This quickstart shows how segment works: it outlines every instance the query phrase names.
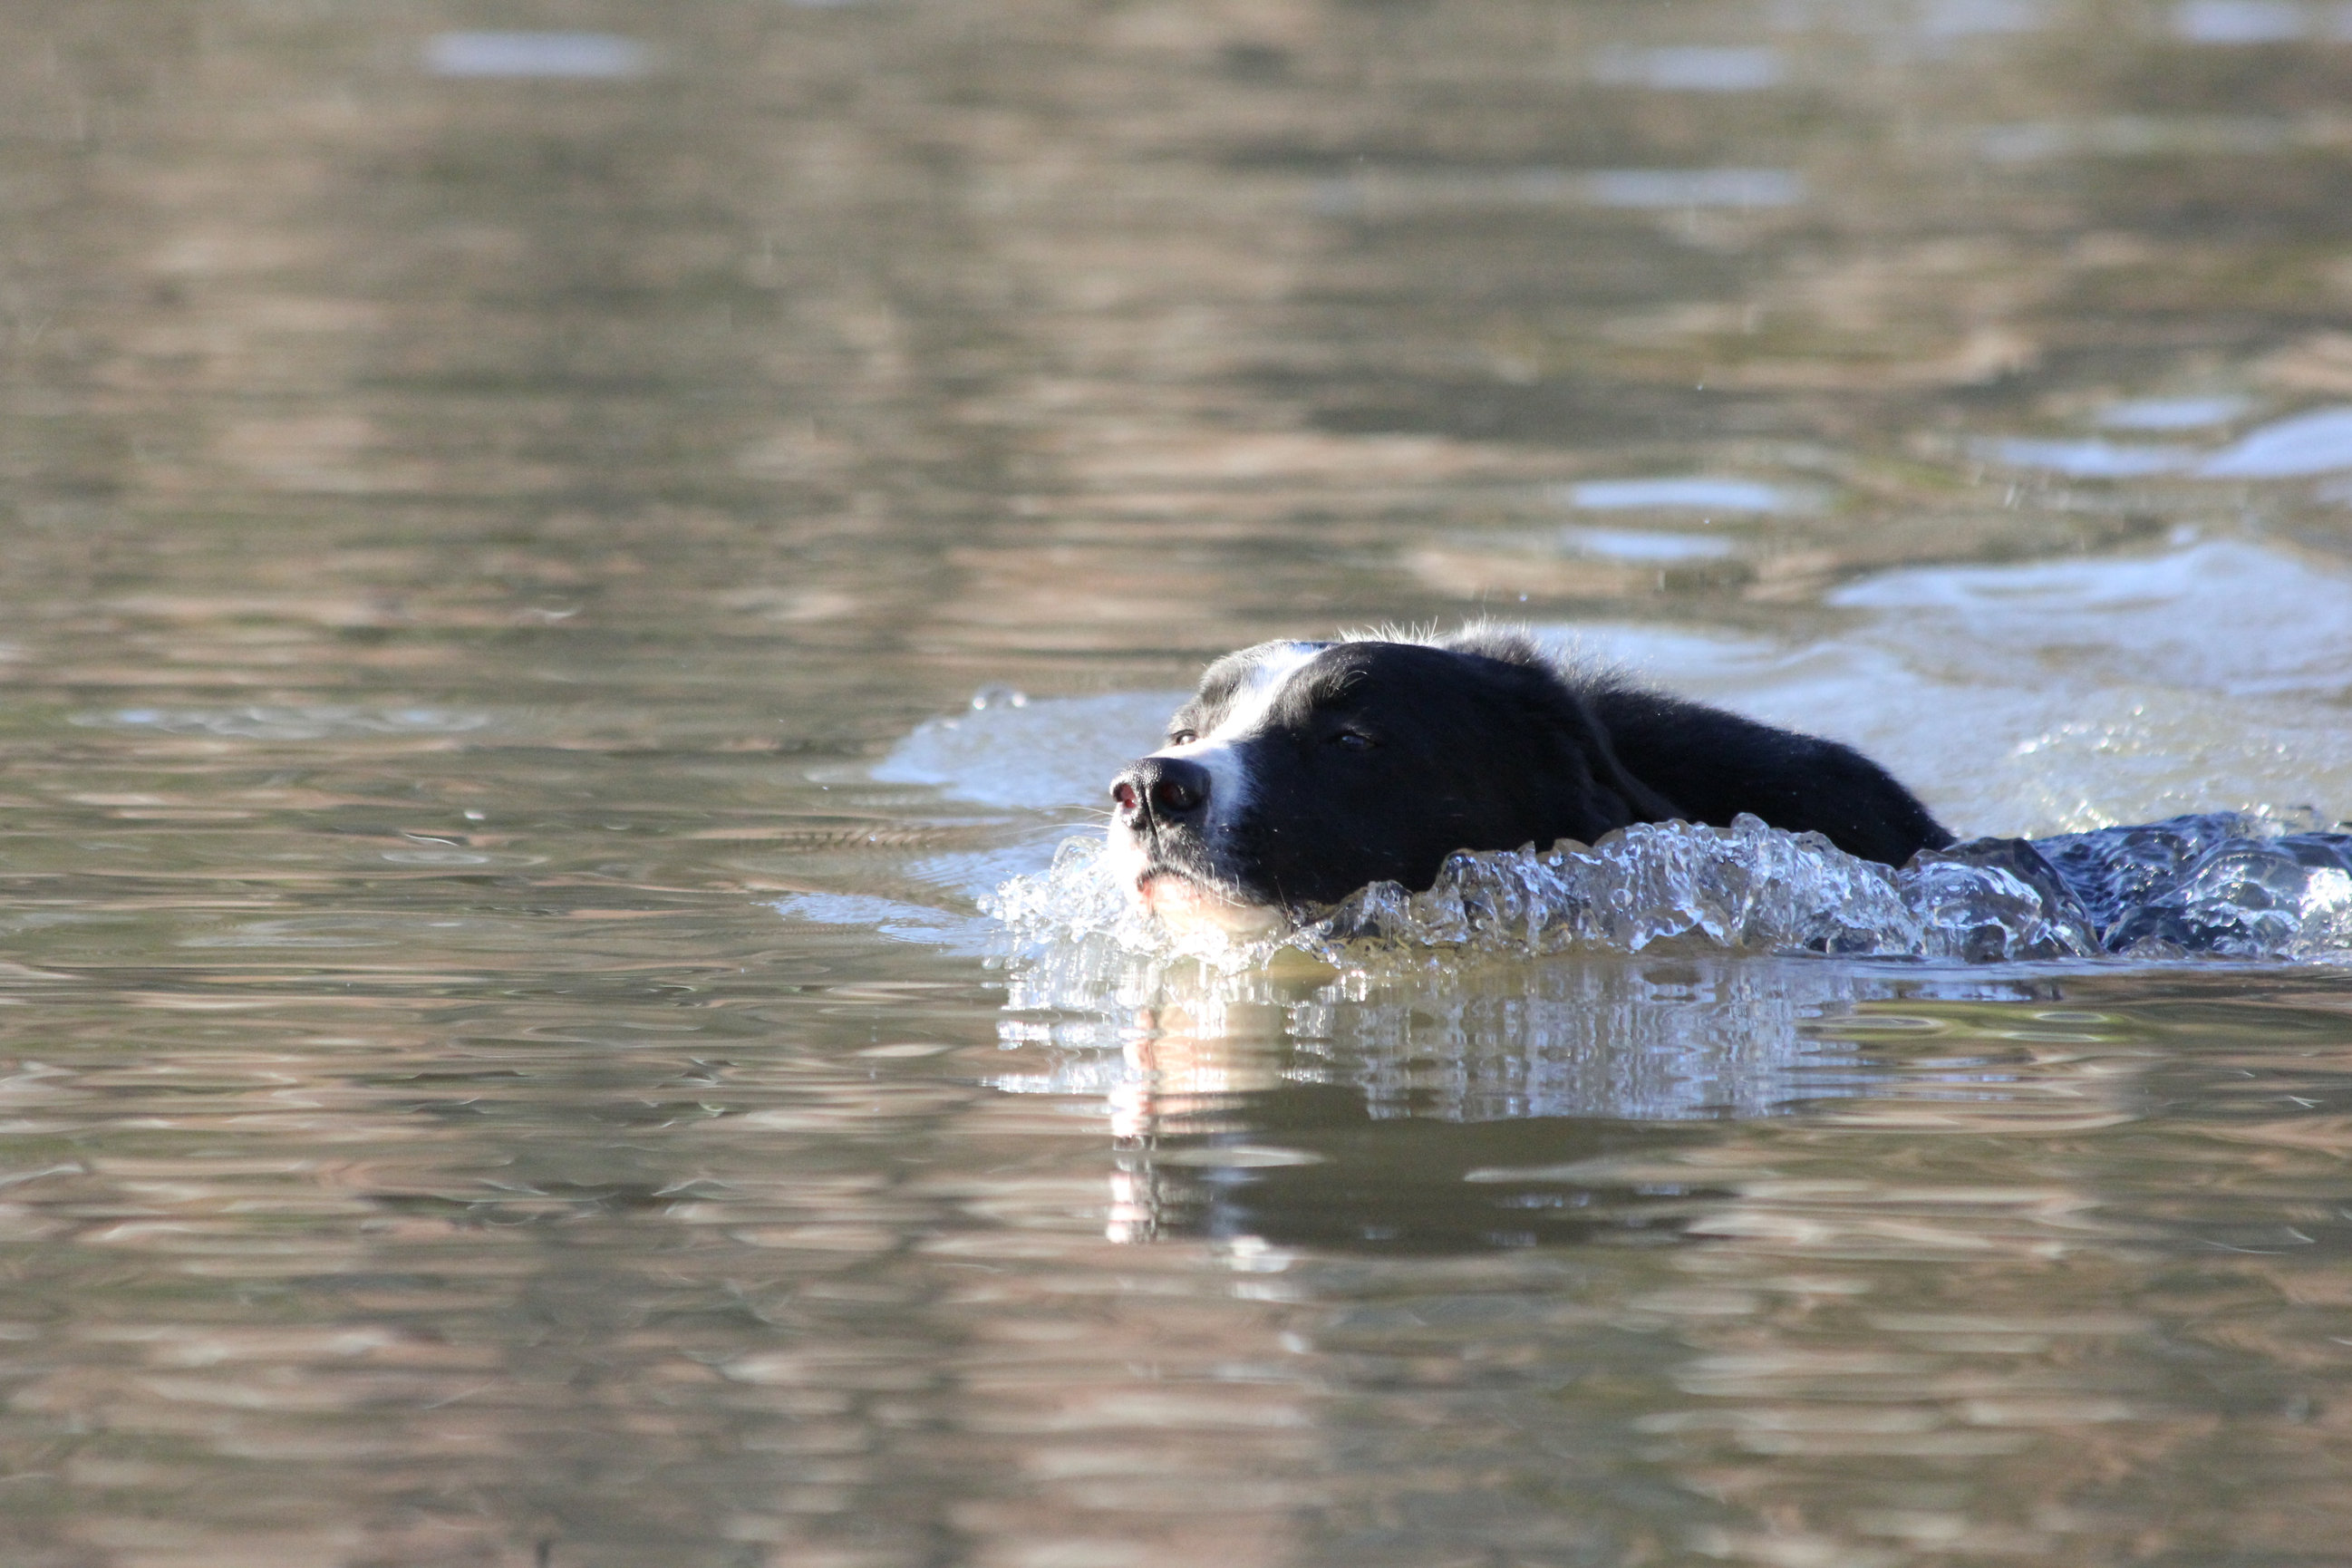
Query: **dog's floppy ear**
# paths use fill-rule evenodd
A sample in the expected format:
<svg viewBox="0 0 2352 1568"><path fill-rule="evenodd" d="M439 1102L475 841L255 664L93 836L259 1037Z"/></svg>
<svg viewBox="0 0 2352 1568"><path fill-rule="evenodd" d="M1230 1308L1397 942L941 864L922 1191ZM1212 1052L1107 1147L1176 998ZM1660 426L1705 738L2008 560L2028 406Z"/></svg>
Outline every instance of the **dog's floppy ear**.
<svg viewBox="0 0 2352 1568"><path fill-rule="evenodd" d="M1597 796L1593 805L1613 828L1635 822L1659 822L1687 818L1687 812L1633 773L1619 759L1606 726L1586 697L1574 672L1524 628L1492 623L1475 623L1437 640L1435 647L1510 667L1523 674L1526 700L1583 758Z"/></svg>
<svg viewBox="0 0 2352 1568"><path fill-rule="evenodd" d="M1530 673L1538 678L1540 697L1548 715L1583 756L1597 797L1595 805L1614 827L1636 822L1663 822L1686 818L1687 814L1671 800L1633 774L1618 758L1606 728L1585 696L1547 661Z"/></svg>

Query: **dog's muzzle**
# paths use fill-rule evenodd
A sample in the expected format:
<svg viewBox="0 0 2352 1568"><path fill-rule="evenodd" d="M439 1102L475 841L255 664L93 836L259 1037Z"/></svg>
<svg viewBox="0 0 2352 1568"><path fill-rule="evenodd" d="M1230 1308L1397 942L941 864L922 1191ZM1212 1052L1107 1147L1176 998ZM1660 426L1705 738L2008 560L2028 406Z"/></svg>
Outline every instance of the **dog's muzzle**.
<svg viewBox="0 0 2352 1568"><path fill-rule="evenodd" d="M1114 802L1110 835L1115 855L1130 871L1129 889L1136 898L1173 925L1211 925L1233 934L1260 934L1281 920L1280 912L1266 905L1237 899L1213 869L1206 834L1213 785L1209 769L1180 757L1152 756L1131 764L1113 779L1109 792Z"/></svg>

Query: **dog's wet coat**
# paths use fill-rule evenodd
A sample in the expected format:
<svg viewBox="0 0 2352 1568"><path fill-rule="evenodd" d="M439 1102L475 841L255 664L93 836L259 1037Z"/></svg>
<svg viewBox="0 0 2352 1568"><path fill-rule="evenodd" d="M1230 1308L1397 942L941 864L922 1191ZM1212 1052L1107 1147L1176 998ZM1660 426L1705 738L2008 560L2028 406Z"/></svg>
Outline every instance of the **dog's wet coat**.
<svg viewBox="0 0 2352 1568"><path fill-rule="evenodd" d="M1817 831L1851 854L1899 866L1918 849L1948 846L1952 837L1905 787L1851 747L1781 730L1560 663L1519 634L1475 629L1428 641L1275 642L1243 650L1212 664L1193 698L1171 719L1167 744L1113 780L1112 854L1142 897L1163 909L1244 914L1334 901L1377 879L1425 889L1453 851L1546 847L1563 837L1589 842L1629 823L1677 819L1727 826L1742 812L1790 831Z"/></svg>

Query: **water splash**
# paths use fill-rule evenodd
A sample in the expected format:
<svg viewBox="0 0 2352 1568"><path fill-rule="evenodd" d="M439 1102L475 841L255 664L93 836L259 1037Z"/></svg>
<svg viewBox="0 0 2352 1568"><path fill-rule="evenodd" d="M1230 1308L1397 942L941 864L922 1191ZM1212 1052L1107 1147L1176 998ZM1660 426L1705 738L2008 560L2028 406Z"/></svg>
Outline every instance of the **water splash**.
<svg viewBox="0 0 2352 1568"><path fill-rule="evenodd" d="M2241 960L2343 958L2352 952L2352 835L2284 831L2281 823L2239 814L2215 814L2042 840L1989 839L1919 855L1900 870L1844 854L1819 835L1784 833L1746 816L1726 829L1677 823L1632 826L1592 844L1454 855L1426 892L1379 882L1267 939L1250 941L1171 928L1125 897L1091 837L1066 842L1045 873L1010 879L982 906L1003 924L1010 955L1041 998L1102 987L1107 973L1124 971L1140 995L1169 965L1192 963L1229 975L1301 955L1346 973L1387 973L1472 957L1531 958L1579 952L1769 952L1979 963L2119 956L2156 960L2204 952Z"/></svg>
<svg viewBox="0 0 2352 1568"><path fill-rule="evenodd" d="M2097 924L2105 951L2153 958L2200 952L2242 959L2341 960L2352 953L2352 836L2326 832L2280 832L2276 823L2233 814L2210 814L2042 841L2039 848L2081 901L2086 917Z"/></svg>

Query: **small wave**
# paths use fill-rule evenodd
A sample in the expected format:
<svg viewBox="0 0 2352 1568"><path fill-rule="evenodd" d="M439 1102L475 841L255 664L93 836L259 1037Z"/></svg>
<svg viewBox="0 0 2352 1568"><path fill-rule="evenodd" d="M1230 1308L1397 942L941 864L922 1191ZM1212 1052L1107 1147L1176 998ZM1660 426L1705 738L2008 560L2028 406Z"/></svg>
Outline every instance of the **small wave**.
<svg viewBox="0 0 2352 1568"><path fill-rule="evenodd" d="M1066 841L1046 872L1008 879L982 907L1003 924L1011 958L1070 977L1133 963L1193 960L1229 974L1296 952L1344 971L1389 971L1455 956L1539 957L1570 952L1789 952L1977 963L2120 956L2147 961L2203 953L2241 960L2340 959L2352 952L2352 835L2286 831L2266 819L2226 812L2042 840L1987 839L1917 856L1900 870L1843 854L1818 834L1788 834L1745 816L1727 829L1678 823L1630 826L1592 844L1454 855L1426 892L1380 882L1265 941L1229 940L1213 931L1175 931L1131 901L1103 863L1098 838Z"/></svg>

